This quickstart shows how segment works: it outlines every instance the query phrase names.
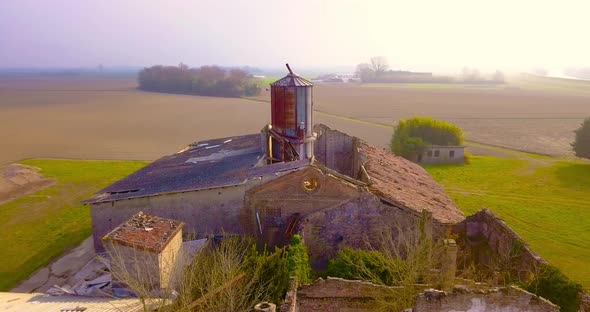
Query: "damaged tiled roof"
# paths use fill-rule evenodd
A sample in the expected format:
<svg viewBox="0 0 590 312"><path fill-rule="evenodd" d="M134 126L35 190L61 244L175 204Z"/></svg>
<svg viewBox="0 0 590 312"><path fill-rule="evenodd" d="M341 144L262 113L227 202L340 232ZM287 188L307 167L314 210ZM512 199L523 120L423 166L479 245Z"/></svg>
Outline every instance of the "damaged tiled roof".
<svg viewBox="0 0 590 312"><path fill-rule="evenodd" d="M449 198L444 191L421 166L405 159L387 152L359 140L360 144L359 151L365 161L364 165L371 180L369 188L371 192L395 204L420 212L424 210L431 212L434 219L442 223L456 223L464 220L464 215Z"/></svg>
<svg viewBox="0 0 590 312"><path fill-rule="evenodd" d="M86 204L157 195L229 186L243 184L249 179L288 170L295 169L310 163L308 160L262 166L256 166L263 156L260 133L240 136L216 139L194 143L175 154L163 157L130 175L116 182L100 191L92 198L81 202Z"/></svg>
<svg viewBox="0 0 590 312"><path fill-rule="evenodd" d="M157 217L158 216L149 215L139 212L105 236L103 239L139 249L151 251L157 253L161 252L168 244L175 234L182 229L184 223L179 221Z"/></svg>

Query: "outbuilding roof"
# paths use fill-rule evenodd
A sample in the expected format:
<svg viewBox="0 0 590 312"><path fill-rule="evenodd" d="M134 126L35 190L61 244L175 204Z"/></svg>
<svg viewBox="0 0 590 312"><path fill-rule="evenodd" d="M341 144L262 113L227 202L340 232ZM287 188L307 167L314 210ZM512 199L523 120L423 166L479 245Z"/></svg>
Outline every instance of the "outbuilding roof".
<svg viewBox="0 0 590 312"><path fill-rule="evenodd" d="M184 223L176 220L162 218L157 216L145 214L143 212L139 212L107 234L103 239L131 247L156 253L162 252L175 235L183 228Z"/></svg>

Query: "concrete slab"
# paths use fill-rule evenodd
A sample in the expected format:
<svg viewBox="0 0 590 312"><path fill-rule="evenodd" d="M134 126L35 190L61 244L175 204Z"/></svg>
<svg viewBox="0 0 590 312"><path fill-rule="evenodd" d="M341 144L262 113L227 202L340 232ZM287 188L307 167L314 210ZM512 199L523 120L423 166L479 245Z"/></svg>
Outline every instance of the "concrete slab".
<svg viewBox="0 0 590 312"><path fill-rule="evenodd" d="M50 276L48 280L42 286L35 290L37 292L45 292L49 289L56 285L63 286L66 280L67 279L63 278L54 276Z"/></svg>
<svg viewBox="0 0 590 312"><path fill-rule="evenodd" d="M68 277L74 274L79 271L91 260L95 257L92 237L90 237L85 240L77 247L67 253L61 257L51 265L51 271L52 275L59 277Z"/></svg>
<svg viewBox="0 0 590 312"><path fill-rule="evenodd" d="M45 267L40 269L32 275L26 280L22 282L13 289L12 288L12 292L30 293L44 285L48 281L50 274L49 268Z"/></svg>

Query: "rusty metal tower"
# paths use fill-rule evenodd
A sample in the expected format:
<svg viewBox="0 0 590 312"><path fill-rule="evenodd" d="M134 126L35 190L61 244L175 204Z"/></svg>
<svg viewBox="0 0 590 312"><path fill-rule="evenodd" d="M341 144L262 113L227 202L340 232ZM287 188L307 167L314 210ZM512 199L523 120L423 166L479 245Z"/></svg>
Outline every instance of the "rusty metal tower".
<svg viewBox="0 0 590 312"><path fill-rule="evenodd" d="M271 84L271 124L266 127L267 139L266 145L267 149L267 158L269 163L302 159L311 159L313 156L313 141L317 138L313 131L313 85L310 81L303 78L293 72L288 64L286 64L289 73L284 77Z"/></svg>

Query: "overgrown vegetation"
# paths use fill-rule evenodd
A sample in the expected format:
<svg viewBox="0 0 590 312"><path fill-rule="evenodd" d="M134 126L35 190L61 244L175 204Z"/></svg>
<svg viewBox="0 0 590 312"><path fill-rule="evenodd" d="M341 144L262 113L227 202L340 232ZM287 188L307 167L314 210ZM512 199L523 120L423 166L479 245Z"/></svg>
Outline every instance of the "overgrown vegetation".
<svg viewBox="0 0 590 312"><path fill-rule="evenodd" d="M46 177L54 177L57 181L56 185L37 192L0 205L0 246L1 253L0 262L0 290L8 291L19 282L60 254L65 250L78 244L91 235L91 220L88 206L80 205L80 201L89 198L97 191L111 183L143 167L147 163L136 161L89 161L46 159L33 159L20 162L23 164L41 168L40 173Z"/></svg>
<svg viewBox="0 0 590 312"><path fill-rule="evenodd" d="M388 257L383 253L379 251L356 250L347 247L338 251L337 256L329 261L326 269L324 273L326 276L337 277L353 280L364 280L379 284L391 286L399 286L404 276L407 273L400 259L393 259Z"/></svg>
<svg viewBox="0 0 590 312"><path fill-rule="evenodd" d="M276 303L281 303L289 285L289 273L287 267L287 258L285 250L277 248L272 253L266 250L258 251L252 239L241 237L226 237L214 246L207 247L198 252L188 267L181 274L176 285L179 295L172 305L167 307L162 311L252 311L255 304L265 301Z"/></svg>
<svg viewBox="0 0 590 312"><path fill-rule="evenodd" d="M586 158L590 158L590 118L586 118L582 124L575 132L575 139L572 145L574 152L577 157Z"/></svg>
<svg viewBox="0 0 590 312"><path fill-rule="evenodd" d="M391 150L395 154L414 161L418 155L422 154L427 147L431 145L442 145L451 146L462 145L464 141L462 130L458 127L452 124L443 121L437 120L427 117L415 117L404 120L400 120L398 124L394 129L391 141Z"/></svg>
<svg viewBox="0 0 590 312"><path fill-rule="evenodd" d="M580 293L583 289L581 285L574 282L568 278L556 267L549 265L544 265L532 281L521 285L527 290L537 295L549 300L555 304L560 306L560 311L567 312L578 312L580 305Z"/></svg>
<svg viewBox="0 0 590 312"><path fill-rule="evenodd" d="M290 241L290 244L287 251L287 260L289 275L291 277L296 277L299 284L307 284L311 282L312 274L307 247L303 244L301 236L297 234L294 234Z"/></svg>
<svg viewBox="0 0 590 312"><path fill-rule="evenodd" d="M294 235L289 246L282 248L276 248L271 252L265 249L259 252L252 238L230 236L223 238L220 242L200 250L185 270L179 270L176 274L176 285L179 295L170 306L160 305L162 311L251 311L255 305L263 301L273 302L278 305L283 301L289 286L290 277L296 276L300 282L307 283L311 278L311 270L307 250L303 244L300 236ZM134 275L114 272L114 276L121 276L131 288L141 298L149 298L151 293L142 283L147 278L141 277L143 281L136 281ZM169 294L166 298L173 297Z"/></svg>
<svg viewBox="0 0 590 312"><path fill-rule="evenodd" d="M190 94L209 96L235 97L259 95L261 89L259 82L246 72L240 69L226 69L216 66L204 66L197 68L190 68L186 65L181 63L179 66L164 66L158 65L142 69L138 75L139 88L143 90L160 92Z"/></svg>
<svg viewBox="0 0 590 312"><path fill-rule="evenodd" d="M398 225L388 233L384 233L378 250L358 250L347 248L340 249L335 258L329 260L328 265L323 275L354 280L364 280L380 285L402 287L385 289L381 296L376 298L376 308L385 311L400 311L413 305L420 290L417 284L430 284L437 288L448 286L449 281L445 281L445 275L441 270L444 257L442 242L436 242L428 235L425 225L426 216L424 214L413 231L411 227Z"/></svg>

